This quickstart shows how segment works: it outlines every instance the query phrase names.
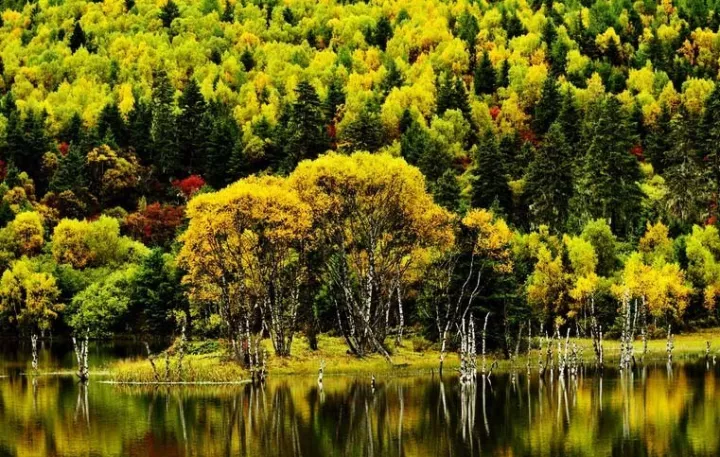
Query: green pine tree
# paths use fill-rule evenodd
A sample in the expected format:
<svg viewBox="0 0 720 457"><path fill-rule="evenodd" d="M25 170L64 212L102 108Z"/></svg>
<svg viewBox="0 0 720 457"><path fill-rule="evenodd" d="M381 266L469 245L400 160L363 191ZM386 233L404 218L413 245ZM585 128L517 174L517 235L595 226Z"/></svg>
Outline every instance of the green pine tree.
<svg viewBox="0 0 720 457"><path fill-rule="evenodd" d="M566 143L562 129L559 123L553 123L547 133L542 144L537 151L529 167L525 185L525 193L528 197L531 212L535 225L546 224L556 231L561 232L568 218L569 210L569 203L573 189L573 162L570 150Z"/></svg>
<svg viewBox="0 0 720 457"><path fill-rule="evenodd" d="M159 16L165 28L170 28L172 23L176 18L180 17L180 12L178 7L176 3L172 0L168 0L164 6L161 9Z"/></svg>
<svg viewBox="0 0 720 457"><path fill-rule="evenodd" d="M549 75L544 81L540 98L535 107L533 122L533 129L536 133L541 135L546 133L551 125L557 118L560 110L561 100L558 84L554 77Z"/></svg>
<svg viewBox="0 0 720 457"><path fill-rule="evenodd" d="M70 38L69 47L74 54L80 47L86 46L86 36L83 30L79 21L76 21L74 25L73 31Z"/></svg>
<svg viewBox="0 0 720 457"><path fill-rule="evenodd" d="M575 150L579 145L581 137L581 129L579 128L580 114L575 104L575 99L571 91L568 90L563 94L561 104L557 118L557 122L559 123L565 139L566 143L571 150Z"/></svg>
<svg viewBox="0 0 720 457"><path fill-rule="evenodd" d="M198 85L194 78L191 78L188 83L178 101L181 111L177 119L179 148L183 168L187 174L193 174L204 164L203 149L205 138L208 134L204 120L207 112L207 105Z"/></svg>
<svg viewBox="0 0 720 457"><path fill-rule="evenodd" d="M608 96L591 107L586 119L581 148L586 151L578 175L578 209L586 214L587 219L603 218L609 220L615 234L631 235L636 228L639 214L641 195L639 184L641 174L637 158L629 152L636 141L628 117L619 101L613 96Z"/></svg>
<svg viewBox="0 0 720 457"><path fill-rule="evenodd" d="M440 116L448 110L458 110L462 112L466 119L470 119L471 111L468 95L463 81L459 77L446 75L438 80L437 108L436 109L437 115Z"/></svg>
<svg viewBox="0 0 720 457"><path fill-rule="evenodd" d="M406 161L412 165L417 165L421 158L425 153L428 148L431 141L430 135L424 127L415 119L411 119L406 131L401 136L400 142L401 148L401 155Z"/></svg>
<svg viewBox="0 0 720 457"><path fill-rule="evenodd" d="M282 168L286 171L291 171L300 161L315 158L329 149L329 141L322 104L313 86L308 81L301 81L296 88L297 99L291 107L287 121L284 126L284 144L285 160Z"/></svg>
<svg viewBox="0 0 720 457"><path fill-rule="evenodd" d="M45 124L47 115L45 112L39 113L29 112L23 120L19 111L15 111L9 116L7 125L4 152L3 156L8 162L12 162L17 168L28 173L30 177L36 180L40 177L40 165L43 154L51 149L52 145L47 135Z"/></svg>
<svg viewBox="0 0 720 457"><path fill-rule="evenodd" d="M133 109L128 115L129 133L129 144L134 150L137 156L144 165L150 165L152 161L151 135L152 117L152 109L151 104L141 99L135 102Z"/></svg>
<svg viewBox="0 0 720 457"><path fill-rule="evenodd" d="M542 40L544 41L548 48L550 48L552 44L557 38L557 31L554 23L552 19L548 18L545 22L545 24L542 30Z"/></svg>
<svg viewBox="0 0 720 457"><path fill-rule="evenodd" d="M60 140L69 144L78 143L82 134L83 134L84 127L82 119L78 112L74 113L69 122L65 125L60 134L59 137Z"/></svg>
<svg viewBox="0 0 720 457"><path fill-rule="evenodd" d="M466 43L470 59L469 68L471 72L475 71L476 63L476 54L475 50L477 41L477 36L480 32L480 28L476 17L466 9L460 16L457 22L458 33L458 37Z"/></svg>
<svg viewBox="0 0 720 457"><path fill-rule="evenodd" d="M366 104L355 119L351 120L343 129L341 133L341 139L342 149L348 152L361 151L375 152L383 146L385 142L385 137L384 128L377 109L370 104Z"/></svg>
<svg viewBox="0 0 720 457"><path fill-rule="evenodd" d="M530 142L523 142L518 132L515 131L511 133L503 135L500 139L498 147L504 162L507 166L508 173L511 179L520 179L525 173L529 159L523 156L524 152L523 145Z"/></svg>
<svg viewBox="0 0 720 457"><path fill-rule="evenodd" d="M705 160L709 175L715 184L712 190L714 196L713 201L713 206L714 216L718 215L720 200L720 94L720 89L716 84L709 97L706 99L701 131L704 148L704 152L706 156Z"/></svg>
<svg viewBox="0 0 720 457"><path fill-rule="evenodd" d="M224 22L229 23L233 23L235 19L234 9L234 5L229 1L226 0L225 6L221 19Z"/></svg>
<svg viewBox="0 0 720 457"><path fill-rule="evenodd" d="M0 112L5 118L9 118L12 113L16 112L17 107L14 96L12 91L8 91L6 95L2 98L2 103L0 103Z"/></svg>
<svg viewBox="0 0 720 457"><path fill-rule="evenodd" d="M512 194L506 176L505 160L499 150L495 137L492 132L488 130L480 139L475 156L475 166L472 172L473 180L471 203L474 208L491 208L495 205L506 214L510 213L512 205Z"/></svg>
<svg viewBox="0 0 720 457"><path fill-rule="evenodd" d="M670 213L680 221L684 223L702 223L707 214L712 194L716 189L717 184L713 185L713 177L711 168L706 167L703 161L703 142L694 127L699 121L682 109L670 122L669 149L666 154L666 168L663 173L668 191L667 196L667 207Z"/></svg>
<svg viewBox="0 0 720 457"><path fill-rule="evenodd" d="M506 58L502 63L497 79L497 87L509 87L509 74L510 66L509 62Z"/></svg>
<svg viewBox="0 0 720 457"><path fill-rule="evenodd" d="M88 186L88 174L86 160L86 155L78 145L71 145L67 153L59 162L58 168L53 175L50 181L49 189L57 194L67 191L71 191L76 194L80 194L87 190Z"/></svg>
<svg viewBox="0 0 720 457"><path fill-rule="evenodd" d="M239 135L238 126L229 108L221 105L212 105L206 115L207 128L209 132L203 147L205 158L203 175L208 183L215 188L220 188L229 184L231 175L230 160L236 147Z"/></svg>
<svg viewBox="0 0 720 457"><path fill-rule="evenodd" d="M668 163L668 152L672 146L670 142L671 128L670 130L671 116L667 105L663 104L660 115L649 129L646 138L644 155L652 165L655 173L662 174L666 170Z"/></svg>
<svg viewBox="0 0 720 457"><path fill-rule="evenodd" d="M172 177L179 169L179 155L177 122L174 112L174 90L164 70L155 73L152 100L152 120L150 132L152 162L161 177Z"/></svg>
<svg viewBox="0 0 720 457"><path fill-rule="evenodd" d="M344 85L338 76L334 74L329 84L326 98L324 104L325 115L327 119L331 121L335 119L339 107L345 104L345 98Z"/></svg>
<svg viewBox="0 0 720 457"><path fill-rule="evenodd" d="M386 51L387 43L393 35L393 30L392 25L390 21L386 16L382 16L379 20L375 28L373 36L373 44L377 45L382 51Z"/></svg>
<svg viewBox="0 0 720 457"><path fill-rule="evenodd" d="M141 317L141 328L150 335L168 335L176 328L172 311L181 310L186 312L186 316L190 316L188 303L183 292L183 288L180 281L181 276L177 270L168 264L162 249L154 249L143 261L137 273L134 278L130 293L130 301L131 315Z"/></svg>
<svg viewBox="0 0 720 457"><path fill-rule="evenodd" d="M122 148L127 148L129 141L129 134L127 126L123 117L116 103L112 102L105 106L99 115L96 128L100 138L104 138L110 136L115 139L117 145Z"/></svg>
<svg viewBox="0 0 720 457"><path fill-rule="evenodd" d="M440 177L431 188L432 193L435 200L438 204L451 211L458 212L460 208L460 204L461 188L454 171L448 168Z"/></svg>
<svg viewBox="0 0 720 457"><path fill-rule="evenodd" d="M496 72L489 57L489 53L485 50L478 66L476 67L473 82L475 94L479 95L486 94L492 94L497 90L496 81Z"/></svg>
<svg viewBox="0 0 720 457"><path fill-rule="evenodd" d="M565 73L567 58L567 54L569 50L568 46L562 38L556 38L551 47L550 58L550 64L551 68L550 75L557 78L558 77Z"/></svg>
<svg viewBox="0 0 720 457"><path fill-rule="evenodd" d="M381 83L380 87L382 92L384 96L387 96L393 88L398 88L402 86L404 82L404 78L402 72L398 69L397 65L393 59L387 59L387 63L385 65L387 72Z"/></svg>

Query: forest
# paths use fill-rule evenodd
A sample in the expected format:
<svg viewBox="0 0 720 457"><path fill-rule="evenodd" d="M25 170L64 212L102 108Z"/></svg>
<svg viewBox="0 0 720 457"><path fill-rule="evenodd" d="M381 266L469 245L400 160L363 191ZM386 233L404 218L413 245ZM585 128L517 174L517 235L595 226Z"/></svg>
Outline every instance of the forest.
<svg viewBox="0 0 720 457"><path fill-rule="evenodd" d="M444 353L456 347L458 326L472 315L478 322L490 312L489 346L509 355L523 332L621 335L625 310L633 306L649 334L716 326L720 293L720 85L720 19L714 0L541 0L394 0L363 2L327 0L159 0L1 0L0 5L0 330L3 336L55 335L171 337L186 331L194 338L221 338L246 361L256 338L268 337L277 356L291 356L293 339L302 333L315 346L318 334L342 335L350 354L392 353L393 341L424 337Z"/></svg>

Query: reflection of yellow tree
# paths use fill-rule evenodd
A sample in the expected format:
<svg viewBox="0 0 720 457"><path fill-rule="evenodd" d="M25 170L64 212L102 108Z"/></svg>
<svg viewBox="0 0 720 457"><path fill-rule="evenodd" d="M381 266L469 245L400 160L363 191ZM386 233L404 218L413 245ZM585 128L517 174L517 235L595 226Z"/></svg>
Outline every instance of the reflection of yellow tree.
<svg viewBox="0 0 720 457"><path fill-rule="evenodd" d="M0 383L0 401L4 408L0 420L0 447L15 455L29 456L124 455L296 455L370 455L416 457L430 455L460 455L467 444L461 440L460 393L453 380L445 380L444 393L438 382L422 378L381 379L374 394L367 379L326 377L323 398L313 377L274 380L262 388L243 386L177 388L137 388L92 384L89 393L90 428L82 416L74 417L78 389L69 379L42 377L36 392L26 380L9 379ZM485 432L479 402L471 435L489 455L550 455L611 456L621 440L631 440L648 455L670 455L680 449L705 455L713 455L720 445L715 428L720 415L720 399L715 390L716 381L713 372L697 377L681 368L670 381L664 368L647 367L633 379L579 377L576 381L539 383L536 377L512 384L500 374L488 396L489 435ZM600 382L605 386L600 397Z"/></svg>

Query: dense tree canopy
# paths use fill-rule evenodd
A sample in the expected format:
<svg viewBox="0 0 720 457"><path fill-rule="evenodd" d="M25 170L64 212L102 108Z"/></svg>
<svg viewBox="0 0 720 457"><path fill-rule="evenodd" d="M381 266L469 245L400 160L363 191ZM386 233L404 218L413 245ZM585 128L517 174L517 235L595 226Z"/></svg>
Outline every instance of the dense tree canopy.
<svg viewBox="0 0 720 457"><path fill-rule="evenodd" d="M431 295L454 298L438 291L438 283L458 289L484 265L482 280L465 309L503 315L503 336L494 335L492 344L505 345L522 321L587 329L588 302L595 303L604 328L616 329L617 301L626 295L645 302L656 324L715 324L720 286L718 224L720 168L720 111L718 19L710 6L688 0L659 4L611 1L551 2L400 0L384 2L287 2L114 0L62 2L3 2L0 27L0 308L1 328L19 332L53 329L78 332L92 326L96 335L125 331L173 333L181 319L201 334L227 336L247 362L252 337L270 336L278 355L290 354L293 336L300 328L341 331L355 354L386 350L386 338L418 323L430 338L443 339L441 327L427 325ZM501 253L479 249L497 242Z"/></svg>

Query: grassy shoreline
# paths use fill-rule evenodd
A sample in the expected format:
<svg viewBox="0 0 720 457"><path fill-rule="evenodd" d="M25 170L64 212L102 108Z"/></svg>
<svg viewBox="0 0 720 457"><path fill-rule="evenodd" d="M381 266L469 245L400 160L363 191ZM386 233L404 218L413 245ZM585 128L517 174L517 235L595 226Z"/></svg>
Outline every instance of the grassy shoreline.
<svg viewBox="0 0 720 457"><path fill-rule="evenodd" d="M392 346L392 365L381 356L375 354L360 358L348 354L342 338L320 335L318 343L319 350L313 352L304 337L299 337L293 345L293 356L286 358L273 357L271 344L267 340L262 343L268 354L267 368L270 376L316 376L322 361L325 365L324 376L350 375L404 376L437 372L439 364L439 350L422 340L405 340L401 346ZM205 354L190 354L185 356L182 373L177 372L177 357L170 357L169 377L165 377L166 363L164 357L158 357L155 361L161 383L234 383L246 381L250 378L250 373L228 358L223 351L218 350ZM675 361L697 360L705 357L706 342L711 341L710 355L720 355L720 327L675 336L673 356ZM133 358L116 362L107 368L110 381L118 383L158 383L148 358ZM487 354L488 365L497 359L496 372L510 371L514 368L525 369L529 355L531 369L536 371L541 353L537 348L538 340L533 340L534 349L528 354L522 354L514 363L498 353ZM665 338L648 340L648 350L645 362L663 362L667 359ZM619 359L620 342L616 340L604 341L605 367L615 365ZM570 339L579 346L582 360L586 363L595 363L591 339ZM444 369L446 373L454 373L460 364L457 352L449 352L445 359ZM637 361L642 357L642 342L639 338L633 343ZM546 344L543 340L542 358L545 357ZM555 351L557 342L553 341L553 347ZM523 342L521 350L527 346Z"/></svg>

